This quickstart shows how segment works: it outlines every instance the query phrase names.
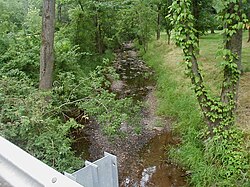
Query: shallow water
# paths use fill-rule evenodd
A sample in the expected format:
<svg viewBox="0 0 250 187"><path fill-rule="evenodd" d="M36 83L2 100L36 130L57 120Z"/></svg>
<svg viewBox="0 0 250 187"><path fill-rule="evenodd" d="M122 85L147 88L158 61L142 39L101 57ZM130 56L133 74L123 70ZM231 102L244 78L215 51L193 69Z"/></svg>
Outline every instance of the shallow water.
<svg viewBox="0 0 250 187"><path fill-rule="evenodd" d="M116 71L120 76L120 78L123 84L123 87L115 93L118 95L118 98L127 97L132 97L134 100L138 101L142 101L155 84L155 81L153 75L154 72L151 68L147 67L143 60L139 59L137 55L137 53L134 49L131 49L127 50L122 50L118 52L117 51L117 56L114 65L116 67Z"/></svg>
<svg viewBox="0 0 250 187"><path fill-rule="evenodd" d="M89 148L91 144L89 137L90 136L85 133L85 129L77 129L72 132L71 133L72 138L73 136L74 141L72 145L72 149L75 151L76 155L80 157L81 159L85 160L89 160L90 157Z"/></svg>
<svg viewBox="0 0 250 187"><path fill-rule="evenodd" d="M163 134L157 135L149 141L149 143L140 151L139 158L130 158L136 160L129 160L126 167L126 171L123 173L119 173L120 187L183 187L188 185L185 179L186 172L179 167L167 161L167 157L166 152L169 147L178 144L178 140L172 136L171 132L164 132ZM133 97L134 100L138 101L143 101L145 97L153 87L155 83L152 69L146 66L144 62L138 58L135 50L131 47L128 47L124 50L122 50L117 53L117 57L114 63L118 74L120 75L121 81L115 92L119 98L128 97ZM88 149L90 145L89 137L82 130L72 135L76 138L80 138L74 143L73 148L83 159L88 159L89 157Z"/></svg>
<svg viewBox="0 0 250 187"><path fill-rule="evenodd" d="M125 179L121 183L121 187L177 187L186 186L185 173L182 169L171 163L167 163L166 160L167 156L166 155L166 150L170 145L174 145L179 142L173 139L171 133L167 132L153 138L144 148L141 152L139 160L135 160L131 166L130 170L123 174Z"/></svg>

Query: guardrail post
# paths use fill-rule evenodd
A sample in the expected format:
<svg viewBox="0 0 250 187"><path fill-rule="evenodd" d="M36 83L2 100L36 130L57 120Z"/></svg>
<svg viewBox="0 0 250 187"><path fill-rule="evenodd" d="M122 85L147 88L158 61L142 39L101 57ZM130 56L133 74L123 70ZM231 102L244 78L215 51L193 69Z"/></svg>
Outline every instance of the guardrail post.
<svg viewBox="0 0 250 187"><path fill-rule="evenodd" d="M85 163L85 167L71 174L67 174L68 177L75 179L75 181L84 186L89 187L117 187L119 186L118 181L118 177L117 160L116 156L113 155L106 152L105 151L104 156L104 157L92 163L93 162L86 161Z"/></svg>

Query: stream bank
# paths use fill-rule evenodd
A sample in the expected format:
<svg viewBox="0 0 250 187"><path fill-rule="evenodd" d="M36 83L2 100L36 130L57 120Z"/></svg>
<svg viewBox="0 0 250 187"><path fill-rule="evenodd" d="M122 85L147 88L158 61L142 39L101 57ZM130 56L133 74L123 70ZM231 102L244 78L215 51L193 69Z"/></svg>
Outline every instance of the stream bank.
<svg viewBox="0 0 250 187"><path fill-rule="evenodd" d="M136 133L133 129L125 128L126 136L122 137L116 137L110 141L107 137L102 134L98 124L94 120L90 120L83 130L77 132L77 136L81 139L74 146L79 155L82 150L88 149L88 154L84 156L89 160L93 161L102 157L104 151L109 152L117 156L118 160L119 177L120 185L122 187L175 187L186 186L185 173L181 168L171 163L166 161L167 157L165 148L178 144L178 139L172 136L171 131L171 119L164 119L156 115L157 101L155 94L155 82L153 78L154 71L145 65L145 63L138 57L137 52L132 43L129 42L116 52L116 58L113 63L114 66L117 72L120 76L120 80L112 81L110 89L112 92L116 93L118 98L131 97L136 101L144 101L146 104L142 111L142 118L141 123L142 129L140 134Z"/></svg>

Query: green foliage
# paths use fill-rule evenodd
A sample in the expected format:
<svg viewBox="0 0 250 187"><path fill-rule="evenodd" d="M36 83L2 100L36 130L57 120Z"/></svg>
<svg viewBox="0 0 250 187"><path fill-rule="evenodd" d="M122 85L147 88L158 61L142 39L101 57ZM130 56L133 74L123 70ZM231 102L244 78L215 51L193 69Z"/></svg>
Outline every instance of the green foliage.
<svg viewBox="0 0 250 187"><path fill-rule="evenodd" d="M9 2L2 0L0 0L0 13L1 11L0 20L0 54L4 53L10 45L11 39L12 39L12 35L20 29L24 20L25 14L23 7L22 9L22 4L20 1L14 0Z"/></svg>
<svg viewBox="0 0 250 187"><path fill-rule="evenodd" d="M3 51L0 57L0 66L5 73L16 70L23 71L26 75L35 80L38 80L39 68L39 64L40 42L40 33L41 21L38 10L30 10L27 14L23 21L22 25L16 33L6 34L3 36L8 38L8 42L5 44L9 46Z"/></svg>
<svg viewBox="0 0 250 187"><path fill-rule="evenodd" d="M8 49L0 58L0 63L3 71L6 72L13 71L14 69L18 69L18 70L26 73L26 75L34 79L38 80L39 66L39 56L40 46L39 44L40 42L37 36L31 36L20 33L19 35L16 35L14 39L15 39Z"/></svg>
<svg viewBox="0 0 250 187"><path fill-rule="evenodd" d="M118 76L115 72L114 68L107 66L103 68L99 67L90 73L88 77L77 78L73 74L68 72L59 74L59 78L54 89L55 101L62 104L58 107L62 111L66 111L76 107L84 111L87 116L91 116L95 118L102 128L103 132L110 137L115 136L121 133L120 128L122 123L127 123L134 128L138 126L140 118L139 117L140 107L140 103L135 104L131 98L117 99L115 94L111 93L106 89L110 87L110 83L107 79L107 77L113 77L114 80L118 78Z"/></svg>
<svg viewBox="0 0 250 187"><path fill-rule="evenodd" d="M224 179L217 183L225 186L225 184L229 185L230 184L242 184L240 185L246 184L247 179L248 181L247 171L249 167L248 156L247 152L243 149L243 135L241 131L234 127L230 127L228 130L224 130L213 138L208 140L205 144L205 149L204 153L205 158L211 160L213 165L217 167L221 167L220 172L218 178Z"/></svg>
<svg viewBox="0 0 250 187"><path fill-rule="evenodd" d="M41 23L41 16L42 0L16 0L10 1L0 0L0 55L0 134L46 163L60 171L72 171L80 166L80 160L75 156L71 146L73 141L69 134L74 128L82 128L73 119L65 120L64 115L76 108L86 113L86 119L93 118L99 123L104 133L111 137L124 133L120 128L122 123L130 124L130 128L140 133L139 116L141 104L133 102L131 98L119 99L108 90L111 83L107 81L107 77L117 80L118 76L113 68L109 67L108 59L103 61L103 57L110 59L114 58L113 50L123 42L131 39L142 38L147 43L154 27L153 21L155 13L151 11L150 4L138 0L130 1L101 1L81 0L77 1L65 0L57 1L57 18L55 38L55 65L53 89L50 93L40 93L37 87L39 72L39 63ZM100 64L106 68L96 67ZM103 51L99 51L98 47L101 47ZM124 14L125 10L130 13ZM106 54L97 54L103 52ZM133 11L129 12L132 7Z"/></svg>
<svg viewBox="0 0 250 187"><path fill-rule="evenodd" d="M99 49L100 47L104 51L108 49L114 49L118 47L125 41L137 39L142 46L146 47L148 41L155 30L156 26L156 14L155 10L151 6L150 1L143 1L137 0L123 1L113 0L103 1L89 0L85 1L81 0L76 3L70 3L75 6L69 10L69 15L71 23L68 28L69 30L69 34L74 45L79 45L82 52L95 52L100 53Z"/></svg>
<svg viewBox="0 0 250 187"><path fill-rule="evenodd" d="M41 160L60 171L73 171L73 169L79 168L81 161L75 157L73 152L70 148L72 141L68 136L69 131L73 128L79 127L73 120L63 123L57 116L57 112L53 114L47 113L52 109L52 105L46 102L45 98L50 96L39 92L32 84L28 78L24 75L23 78L17 78L8 76L1 73L0 84L0 100L1 104L0 111L1 109L0 133L8 139Z"/></svg>

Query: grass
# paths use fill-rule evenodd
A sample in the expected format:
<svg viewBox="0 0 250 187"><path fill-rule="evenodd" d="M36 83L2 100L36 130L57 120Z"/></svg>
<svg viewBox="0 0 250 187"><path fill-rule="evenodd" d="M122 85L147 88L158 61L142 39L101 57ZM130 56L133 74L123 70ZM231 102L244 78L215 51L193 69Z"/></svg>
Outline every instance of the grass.
<svg viewBox="0 0 250 187"><path fill-rule="evenodd" d="M205 131L205 127L197 101L191 88L191 84L188 78L184 76L185 67L182 61L182 52L173 45L167 45L166 36L162 34L162 39L158 41L154 41L150 43L148 52L143 56L146 62L155 69L157 82L157 96L159 101L158 114L174 117L176 119L175 132L178 132L182 139L182 143L177 150L171 151L172 158L192 172L192 174L189 180L191 186L203 187L212 186L237 186L236 183L241 180L237 178L230 178L226 179L221 176L226 172L226 168L215 165L213 158L204 150L213 151L214 148L206 147L200 138L201 133ZM219 44L222 40L222 36L219 34L210 34L201 38L200 45L200 55L199 59L207 85L215 95L219 95L220 82L222 79L222 72L218 65L221 59L216 57L216 52L218 48ZM249 45L244 41L243 48L243 62L250 58L248 55L244 55L244 51L249 50ZM249 68L250 64L245 64L243 69L247 70ZM241 185L250 186L250 184L242 181ZM244 39L246 39L246 33L244 33Z"/></svg>
<svg viewBox="0 0 250 187"><path fill-rule="evenodd" d="M250 72L250 52L249 54L250 47L250 43L247 42L248 38L248 33L249 32L245 31L243 37L242 55L242 62L243 68L245 72Z"/></svg>

